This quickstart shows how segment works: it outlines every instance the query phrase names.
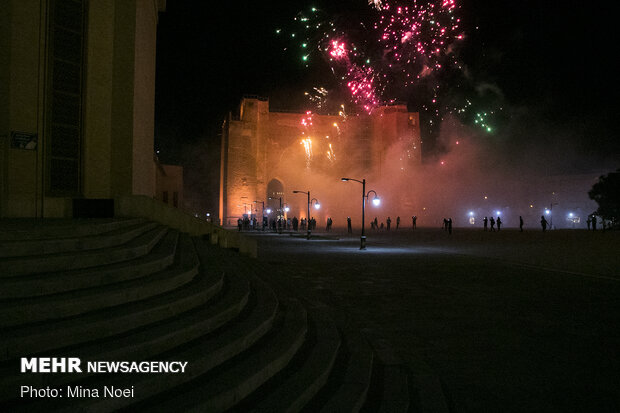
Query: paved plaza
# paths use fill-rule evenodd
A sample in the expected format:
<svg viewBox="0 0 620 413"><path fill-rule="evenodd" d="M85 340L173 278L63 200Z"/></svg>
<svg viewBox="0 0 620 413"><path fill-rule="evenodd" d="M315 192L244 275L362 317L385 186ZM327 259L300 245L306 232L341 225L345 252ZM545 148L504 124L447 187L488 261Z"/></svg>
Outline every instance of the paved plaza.
<svg viewBox="0 0 620 413"><path fill-rule="evenodd" d="M367 250L359 251L359 232L349 235L345 232L317 233L309 241L301 234L248 233L259 241L258 260L270 270L266 276L299 295L328 304L366 334L376 347L382 347L406 364L411 374L415 406L423 411L514 412L549 411L620 411L620 232L575 230L535 231L502 230L498 233L456 228L451 235L441 229L422 229L415 230L368 231Z"/></svg>

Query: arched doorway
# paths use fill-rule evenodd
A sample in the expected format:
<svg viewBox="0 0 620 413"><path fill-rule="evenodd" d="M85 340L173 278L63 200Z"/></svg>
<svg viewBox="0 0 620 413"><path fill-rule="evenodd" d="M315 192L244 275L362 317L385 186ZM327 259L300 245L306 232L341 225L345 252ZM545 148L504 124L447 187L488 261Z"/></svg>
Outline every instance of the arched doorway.
<svg viewBox="0 0 620 413"><path fill-rule="evenodd" d="M281 207L283 207L285 203L284 194L284 186L280 180L273 178L275 179L270 180L267 186L267 203L272 212L270 213L268 218L271 226L272 220L284 219L285 215Z"/></svg>

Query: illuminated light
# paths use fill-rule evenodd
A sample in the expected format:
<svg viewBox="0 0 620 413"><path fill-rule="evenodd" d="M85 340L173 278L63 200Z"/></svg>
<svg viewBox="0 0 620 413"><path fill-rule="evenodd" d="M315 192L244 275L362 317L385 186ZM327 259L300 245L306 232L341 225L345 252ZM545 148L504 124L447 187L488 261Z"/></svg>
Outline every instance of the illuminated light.
<svg viewBox="0 0 620 413"><path fill-rule="evenodd" d="M287 212L291 211L290 210L290 209L287 205L285 208L284 206L284 211Z"/></svg>
<svg viewBox="0 0 620 413"><path fill-rule="evenodd" d="M314 204L315 209L318 209L316 210L320 209L321 206L320 203L318 203L318 202Z"/></svg>
<svg viewBox="0 0 620 413"><path fill-rule="evenodd" d="M489 198L486 196L484 196L484 199L487 200Z"/></svg>
<svg viewBox="0 0 620 413"><path fill-rule="evenodd" d="M528 207L533 208L533 204L529 204L531 205Z"/></svg>
<svg viewBox="0 0 620 413"><path fill-rule="evenodd" d="M572 212L568 214L569 218L573 218L574 214Z"/></svg>
<svg viewBox="0 0 620 413"><path fill-rule="evenodd" d="M268 214L269 214L273 211L269 208L264 211Z"/></svg>
<svg viewBox="0 0 620 413"><path fill-rule="evenodd" d="M473 216L474 214L473 210L472 212L471 210L469 213L469 216Z"/></svg>
<svg viewBox="0 0 620 413"><path fill-rule="evenodd" d="M377 197L375 197L372 201L373 205L375 206L379 206L380 204L380 199Z"/></svg>
<svg viewBox="0 0 620 413"><path fill-rule="evenodd" d="M550 214L551 211L549 209L545 209L545 214L548 214L546 215Z"/></svg>
<svg viewBox="0 0 620 413"><path fill-rule="evenodd" d="M497 216L498 215L501 215L501 211L496 211Z"/></svg>

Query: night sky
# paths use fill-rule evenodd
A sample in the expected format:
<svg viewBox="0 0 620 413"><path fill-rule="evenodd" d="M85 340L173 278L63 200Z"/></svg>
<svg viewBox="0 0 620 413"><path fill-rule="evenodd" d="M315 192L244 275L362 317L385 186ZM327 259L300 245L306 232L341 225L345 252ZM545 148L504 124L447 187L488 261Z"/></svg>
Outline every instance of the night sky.
<svg viewBox="0 0 620 413"><path fill-rule="evenodd" d="M468 1L459 1L456 13L461 20L459 29L465 37L453 45L453 54L461 64L460 68L447 68L407 89L392 84L393 96L422 114L425 159L430 159L446 150L438 136L440 119L448 115L447 107L456 108L469 101L472 105L466 114L451 113L465 126L476 132L474 112L495 111L487 118L494 131L481 138L500 151L546 154L543 162L558 161L558 172L597 170L603 165L614 165L620 158L620 144L616 136L616 118L619 109L616 58L619 38L613 10L585 2L557 1ZM236 109L242 96L248 94L270 97L271 108L312 109L302 93L316 86L325 86L336 95L341 85L316 53L308 64L302 62L288 33L297 31L293 18L301 11L307 14L313 6L345 28L348 22L364 21L376 15L365 0L299 2L283 1L261 2L251 1L217 2L169 0L158 25L155 144L162 162L184 165L187 193L198 190L217 193L218 187L219 135L222 122L227 113ZM431 85L441 85L436 107L432 106ZM207 208L215 209L215 201L204 199ZM430 119L435 119L434 127L429 126Z"/></svg>

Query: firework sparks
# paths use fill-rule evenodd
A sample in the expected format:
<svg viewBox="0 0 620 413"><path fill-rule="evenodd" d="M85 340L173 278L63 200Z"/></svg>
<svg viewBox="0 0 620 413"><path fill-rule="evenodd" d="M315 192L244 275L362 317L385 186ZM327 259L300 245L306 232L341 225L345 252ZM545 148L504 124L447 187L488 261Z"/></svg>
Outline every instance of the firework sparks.
<svg viewBox="0 0 620 413"><path fill-rule="evenodd" d="M322 11L315 8L298 14L294 18L296 28L286 37L297 43L293 50L301 50L300 59L305 66L309 66L313 56L321 55L340 84L347 87L352 102L369 112L382 103L401 99L405 88L431 80L433 74L451 65L460 66L453 52L453 44L464 37L460 32L459 6L457 0L432 0L428 1L408 0L369 0L367 4L373 8L371 16L350 14L339 16L328 16ZM324 99L324 94L315 92L305 94L314 103ZM438 103L436 93L432 104ZM321 102L316 108L324 107Z"/></svg>

